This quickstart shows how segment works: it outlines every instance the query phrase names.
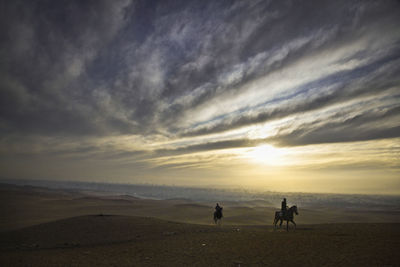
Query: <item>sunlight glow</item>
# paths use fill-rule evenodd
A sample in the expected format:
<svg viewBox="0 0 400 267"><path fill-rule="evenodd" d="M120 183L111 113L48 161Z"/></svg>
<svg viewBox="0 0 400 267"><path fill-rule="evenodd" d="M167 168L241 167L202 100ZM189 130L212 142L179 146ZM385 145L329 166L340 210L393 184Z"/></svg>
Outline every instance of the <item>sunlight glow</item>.
<svg viewBox="0 0 400 267"><path fill-rule="evenodd" d="M244 153L244 157L255 163L269 165L285 165L284 160L284 155L285 153L283 149L279 149L274 147L275 146L267 145L263 145L252 148L251 150L247 151Z"/></svg>

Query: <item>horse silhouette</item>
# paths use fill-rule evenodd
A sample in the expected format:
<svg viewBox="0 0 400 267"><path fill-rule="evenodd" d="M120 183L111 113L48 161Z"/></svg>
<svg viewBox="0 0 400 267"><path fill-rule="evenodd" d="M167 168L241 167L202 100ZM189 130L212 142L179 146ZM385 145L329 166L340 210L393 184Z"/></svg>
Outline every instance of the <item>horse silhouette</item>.
<svg viewBox="0 0 400 267"><path fill-rule="evenodd" d="M221 220L223 216L222 213L222 208L219 210L214 212L214 216L213 216L215 224L218 224Z"/></svg>
<svg viewBox="0 0 400 267"><path fill-rule="evenodd" d="M296 229L296 224L293 219L294 217L294 212L297 216L298 215L297 206L295 205L291 207L286 211L285 215L282 214L281 211L276 211L275 213L275 217L273 225L276 230L276 225L279 220L280 222L279 226L281 229L282 224L284 220L288 223L287 224L286 230L288 231L288 226L289 222L292 222Z"/></svg>

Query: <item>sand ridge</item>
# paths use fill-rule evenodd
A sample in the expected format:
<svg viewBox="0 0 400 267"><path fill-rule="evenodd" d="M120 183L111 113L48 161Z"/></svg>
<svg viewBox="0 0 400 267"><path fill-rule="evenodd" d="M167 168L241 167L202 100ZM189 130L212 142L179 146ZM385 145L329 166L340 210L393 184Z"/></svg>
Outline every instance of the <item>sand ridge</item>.
<svg viewBox="0 0 400 267"><path fill-rule="evenodd" d="M0 262L2 266L86 266L90 265L103 266L246 266L275 266L283 264L302 266L347 266L351 265L364 266L388 265L395 266L400 262L400 256L396 252L400 246L400 224L335 224L307 225L291 231L275 230L269 226L211 226L179 223L150 218L123 216L89 215L75 217L42 224L0 234Z"/></svg>
<svg viewBox="0 0 400 267"><path fill-rule="evenodd" d="M116 196L28 187L0 187L1 208L3 212L0 218L0 266L283 266L400 266L400 223L339 223L350 215L350 222L353 218L362 219L365 214L332 211L325 213L319 211L299 209L300 215L295 218L298 225L296 230L291 227L289 233L282 229L275 230L272 226L274 207L231 205L224 206L225 215L221 226L215 226L212 222L213 203L198 203L181 199L175 199L162 201L136 198L128 196ZM371 221L377 214L382 221L390 218L379 212L368 214ZM315 223L319 217L331 223Z"/></svg>

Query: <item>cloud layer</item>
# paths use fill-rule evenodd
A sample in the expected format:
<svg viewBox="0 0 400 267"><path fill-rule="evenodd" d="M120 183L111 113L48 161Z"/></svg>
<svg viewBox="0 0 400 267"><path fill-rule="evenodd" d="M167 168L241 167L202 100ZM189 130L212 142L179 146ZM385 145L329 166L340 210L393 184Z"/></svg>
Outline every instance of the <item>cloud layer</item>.
<svg viewBox="0 0 400 267"><path fill-rule="evenodd" d="M93 156L108 158L120 157L140 160L202 152L251 147L265 143L286 147L400 138L400 5L398 1L195 1L17 1L2 3L0 56L0 148L3 157L25 153L89 154ZM80 153L76 152L77 147L87 148ZM53 149L44 148L51 143Z"/></svg>

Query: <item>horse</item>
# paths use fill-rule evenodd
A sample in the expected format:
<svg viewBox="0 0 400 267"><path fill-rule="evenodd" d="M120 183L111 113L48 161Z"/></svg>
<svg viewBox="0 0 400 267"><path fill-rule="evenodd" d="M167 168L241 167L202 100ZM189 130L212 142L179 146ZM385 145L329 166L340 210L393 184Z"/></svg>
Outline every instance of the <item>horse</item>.
<svg viewBox="0 0 400 267"><path fill-rule="evenodd" d="M214 218L213 216L215 224L219 224L217 223L220 222L223 216L222 213L222 208L221 210L217 211L214 212Z"/></svg>
<svg viewBox="0 0 400 267"><path fill-rule="evenodd" d="M275 217L273 225L276 230L276 225L279 220L280 220L280 224L279 227L281 228L284 219L287 223L287 232L288 230L288 226L289 222L292 222L294 225L296 230L296 224L293 219L294 215L293 214L294 212L297 216L298 214L297 207L298 206L294 205L287 210L285 216L282 215L281 211L276 211L275 213Z"/></svg>

